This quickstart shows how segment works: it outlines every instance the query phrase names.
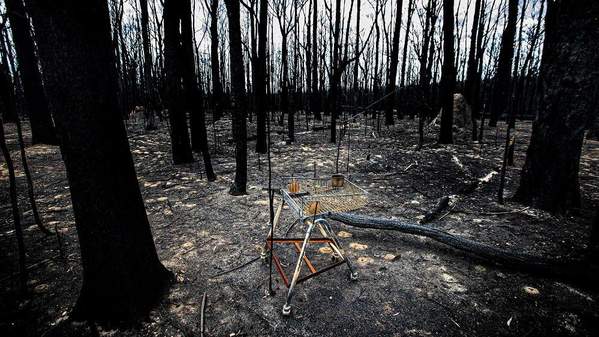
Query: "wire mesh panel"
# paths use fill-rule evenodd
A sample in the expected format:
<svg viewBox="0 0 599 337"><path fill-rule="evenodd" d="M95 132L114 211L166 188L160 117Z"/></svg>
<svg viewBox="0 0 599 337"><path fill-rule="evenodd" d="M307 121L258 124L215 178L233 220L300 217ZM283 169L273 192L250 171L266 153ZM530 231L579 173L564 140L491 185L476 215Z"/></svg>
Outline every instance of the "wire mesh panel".
<svg viewBox="0 0 599 337"><path fill-rule="evenodd" d="M366 205L367 201L367 192L352 182L342 176L334 176L329 178L304 178L292 177L286 178L287 184L282 190L283 197L289 206L295 213L300 218L323 215L328 213L345 212L358 209Z"/></svg>

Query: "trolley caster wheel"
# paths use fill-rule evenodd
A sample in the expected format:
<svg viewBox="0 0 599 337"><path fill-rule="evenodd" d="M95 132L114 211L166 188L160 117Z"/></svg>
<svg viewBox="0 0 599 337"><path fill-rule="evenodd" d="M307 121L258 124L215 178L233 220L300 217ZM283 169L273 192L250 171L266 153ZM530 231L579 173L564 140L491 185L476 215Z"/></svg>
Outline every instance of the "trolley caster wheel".
<svg viewBox="0 0 599 337"><path fill-rule="evenodd" d="M292 310L291 311L291 306L286 304L286 305L283 306L282 313L283 316L287 317L291 316Z"/></svg>
<svg viewBox="0 0 599 337"><path fill-rule="evenodd" d="M357 272L351 272L353 273L349 273L349 277L350 281L354 281L358 280L358 276Z"/></svg>

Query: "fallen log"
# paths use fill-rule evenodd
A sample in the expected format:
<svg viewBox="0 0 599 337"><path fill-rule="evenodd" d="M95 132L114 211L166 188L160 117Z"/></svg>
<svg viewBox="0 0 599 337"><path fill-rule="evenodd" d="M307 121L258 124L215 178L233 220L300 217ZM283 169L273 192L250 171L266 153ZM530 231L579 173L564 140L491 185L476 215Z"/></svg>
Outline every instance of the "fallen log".
<svg viewBox="0 0 599 337"><path fill-rule="evenodd" d="M562 278L596 287L599 281L599 267L584 257L576 258L552 258L508 251L500 248L463 238L438 229L420 225L412 224L397 220L390 220L346 213L328 213L327 218L355 227L385 230L393 230L408 234L423 236L479 258L491 263L517 269L524 272L533 273Z"/></svg>

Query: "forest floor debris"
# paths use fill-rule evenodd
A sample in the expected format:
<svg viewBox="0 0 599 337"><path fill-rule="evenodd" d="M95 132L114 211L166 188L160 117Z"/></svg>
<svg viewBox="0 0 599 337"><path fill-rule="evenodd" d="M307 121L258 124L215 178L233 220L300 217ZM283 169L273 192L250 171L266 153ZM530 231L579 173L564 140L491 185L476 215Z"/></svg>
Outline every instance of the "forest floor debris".
<svg viewBox="0 0 599 337"><path fill-rule="evenodd" d="M15 127L7 125L8 144L16 164L21 210L23 214L31 297L23 299L16 295L16 247L7 193L0 193L0 331L25 336L174 336L201 335L202 325L206 336L365 336L495 336L548 336L589 336L598 334L599 310L597 294L552 280L483 264L449 248L422 237L350 227L334 222L333 227L359 272L359 281L349 283L344 270L334 269L299 286L294 302L295 317L283 318L280 314L287 290L275 274L275 297L267 296L268 265L249 262L258 257L268 230L267 157L253 152L254 141L248 143L248 195L233 198L227 192L233 179L235 166L230 139L230 122L223 119L209 126L213 164L219 179L208 184L200 161L190 165L172 166L170 158L170 146L167 128L146 133L137 125L129 125L129 140L157 249L163 263L178 276L175 284L147 320L134 327L124 328L72 324L66 319L81 286L80 256L64 166L57 146L30 145L29 132L25 130L27 149L40 213L46 224L61 231L65 257L59 258L56 237L45 237L33 224L26 196L26 185L18 155ZM544 256L575 255L584 250L588 241L590 218L599 200L599 142L585 141L580 177L584 208L562 218L512 202L496 203L505 125L500 123L500 132L489 131L484 142L464 145L436 145L434 133L428 134L422 151L417 151L417 123L408 119L377 133L372 120L352 123L349 163L346 142L340 148L340 170L369 192L369 205L357 214L417 222L444 197L459 193L464 186L475 182L477 186L427 225L508 250ZM328 130L319 122L304 131L305 122L297 121L296 144L285 145L285 132L273 122L273 177L293 175L326 176L334 173L337 146L328 142ZM531 122L518 122L514 167L507 167L506 196L514 194L530 134ZM329 264L332 252L315 245L308 253L315 264ZM291 270L294 253L280 250L283 264ZM5 165L0 165L0 191L8 190ZM280 221L283 232L294 220L286 208ZM288 235L300 235L302 228L296 224ZM249 136L255 134L255 123L249 123ZM210 296L202 311L203 294Z"/></svg>

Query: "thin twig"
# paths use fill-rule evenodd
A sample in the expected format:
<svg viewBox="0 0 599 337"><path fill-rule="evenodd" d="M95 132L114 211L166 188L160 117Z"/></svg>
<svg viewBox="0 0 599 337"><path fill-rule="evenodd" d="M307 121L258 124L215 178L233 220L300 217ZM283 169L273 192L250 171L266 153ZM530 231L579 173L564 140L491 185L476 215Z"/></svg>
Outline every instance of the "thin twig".
<svg viewBox="0 0 599 337"><path fill-rule="evenodd" d="M214 275L209 276L209 278L215 278L226 274L240 269L245 267L260 259L260 256L258 256L238 266L228 270L218 273Z"/></svg>
<svg viewBox="0 0 599 337"><path fill-rule="evenodd" d="M205 316L205 308L207 297L207 295L205 291L202 298L202 299L200 315L200 337L204 337L205 326L204 322Z"/></svg>

